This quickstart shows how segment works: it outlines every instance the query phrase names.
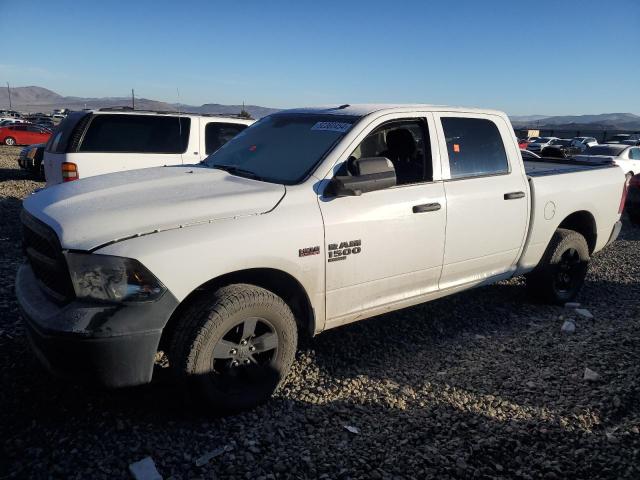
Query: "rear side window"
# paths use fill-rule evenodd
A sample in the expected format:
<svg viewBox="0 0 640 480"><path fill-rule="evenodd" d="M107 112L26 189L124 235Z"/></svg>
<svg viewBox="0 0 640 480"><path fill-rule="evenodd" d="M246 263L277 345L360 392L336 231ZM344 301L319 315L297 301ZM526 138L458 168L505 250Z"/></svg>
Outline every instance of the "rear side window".
<svg viewBox="0 0 640 480"><path fill-rule="evenodd" d="M640 148L632 148L631 150L630 148L630 153L629 155L630 159L639 160L640 160Z"/></svg>
<svg viewBox="0 0 640 480"><path fill-rule="evenodd" d="M187 150L190 128L190 119L181 117L156 116L144 115L96 115L89 124L87 131L78 149L81 152L159 153L170 154L183 153Z"/></svg>
<svg viewBox="0 0 640 480"><path fill-rule="evenodd" d="M507 157L502 138L497 127L494 122L484 119L446 117L441 119L447 145L451 179L508 173L509 169Z"/></svg>
<svg viewBox="0 0 640 480"><path fill-rule="evenodd" d="M214 152L219 148L230 140L247 127L246 125L240 124L228 124L224 123L210 122L205 127L205 136L206 154L208 155Z"/></svg>

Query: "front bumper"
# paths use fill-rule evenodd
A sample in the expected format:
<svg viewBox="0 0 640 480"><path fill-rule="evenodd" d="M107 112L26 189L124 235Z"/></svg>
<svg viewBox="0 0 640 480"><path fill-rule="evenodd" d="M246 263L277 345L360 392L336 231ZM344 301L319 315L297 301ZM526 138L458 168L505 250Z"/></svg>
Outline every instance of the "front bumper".
<svg viewBox="0 0 640 480"><path fill-rule="evenodd" d="M63 306L54 303L41 289L31 268L26 264L19 268L16 280L16 295L22 312L28 338L35 354L44 366L56 375L76 381L96 384L107 387L120 387L144 384L151 380L155 358L162 331L179 302L169 292L165 292L161 298L154 302L123 304L112 304L75 300Z"/></svg>

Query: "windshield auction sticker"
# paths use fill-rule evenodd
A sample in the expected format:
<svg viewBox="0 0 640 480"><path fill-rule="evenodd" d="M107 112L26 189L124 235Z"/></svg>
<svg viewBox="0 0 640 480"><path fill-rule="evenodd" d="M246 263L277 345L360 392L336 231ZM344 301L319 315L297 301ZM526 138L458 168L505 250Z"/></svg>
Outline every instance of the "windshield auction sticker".
<svg viewBox="0 0 640 480"><path fill-rule="evenodd" d="M310 130L323 131L330 131L343 133L349 130L352 124L348 123L336 122L317 122Z"/></svg>

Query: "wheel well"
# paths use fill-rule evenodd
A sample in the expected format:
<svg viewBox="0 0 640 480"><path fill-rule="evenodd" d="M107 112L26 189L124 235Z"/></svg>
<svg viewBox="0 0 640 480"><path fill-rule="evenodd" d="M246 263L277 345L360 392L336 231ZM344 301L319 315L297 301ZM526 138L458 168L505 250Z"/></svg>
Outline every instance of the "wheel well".
<svg viewBox="0 0 640 480"><path fill-rule="evenodd" d="M195 300L224 286L239 283L245 283L255 285L270 291L282 298L290 307L298 324L300 332L312 336L315 330L315 317L312 305L304 288L293 276L280 270L267 268L256 268L226 274L211 280L197 288L186 297L175 310L163 330L159 349L167 348L169 340L180 323L183 311Z"/></svg>
<svg viewBox="0 0 640 480"><path fill-rule="evenodd" d="M597 232L595 219L592 214L586 211L579 211L573 213L563 220L561 224L557 227L575 231L583 235L587 241L590 255L594 251L597 239Z"/></svg>

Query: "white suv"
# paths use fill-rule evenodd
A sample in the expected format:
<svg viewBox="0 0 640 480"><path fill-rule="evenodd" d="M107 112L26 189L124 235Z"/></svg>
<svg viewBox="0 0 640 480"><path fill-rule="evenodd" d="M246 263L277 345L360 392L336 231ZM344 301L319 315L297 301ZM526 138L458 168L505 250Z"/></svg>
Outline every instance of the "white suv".
<svg viewBox="0 0 640 480"><path fill-rule="evenodd" d="M161 166L198 163L251 124L253 120L213 115L204 115L169 112L155 112L126 109L103 109L71 113L61 124L47 144L44 157L45 173L47 186L107 173Z"/></svg>

